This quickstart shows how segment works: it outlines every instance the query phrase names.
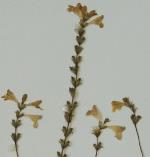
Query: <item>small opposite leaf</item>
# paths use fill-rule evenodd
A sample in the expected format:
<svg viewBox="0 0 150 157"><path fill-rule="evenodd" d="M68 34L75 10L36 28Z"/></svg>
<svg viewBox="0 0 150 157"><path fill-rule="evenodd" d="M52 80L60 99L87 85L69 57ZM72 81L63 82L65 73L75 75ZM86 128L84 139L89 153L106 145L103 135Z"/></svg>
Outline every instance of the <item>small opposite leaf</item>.
<svg viewBox="0 0 150 157"><path fill-rule="evenodd" d="M77 55L79 55L83 49L81 46L76 45L75 47L75 51Z"/></svg>
<svg viewBox="0 0 150 157"><path fill-rule="evenodd" d="M75 88L69 88L70 95L73 97L75 96Z"/></svg>

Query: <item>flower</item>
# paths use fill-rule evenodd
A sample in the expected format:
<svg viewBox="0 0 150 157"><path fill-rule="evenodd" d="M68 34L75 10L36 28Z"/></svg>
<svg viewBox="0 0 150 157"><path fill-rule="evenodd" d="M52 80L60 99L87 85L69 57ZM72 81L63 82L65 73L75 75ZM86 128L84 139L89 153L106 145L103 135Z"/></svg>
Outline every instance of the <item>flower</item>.
<svg viewBox="0 0 150 157"><path fill-rule="evenodd" d="M87 24L93 24L97 25L101 28L105 27L104 26L103 22L104 16L102 15L100 16L99 16L94 19Z"/></svg>
<svg viewBox="0 0 150 157"><path fill-rule="evenodd" d="M69 5L68 10L70 12L72 12L78 16L79 16L80 19L83 20L81 19L86 19L87 20L96 15L97 15L96 11L94 10L92 10L88 12L87 6L83 6L79 3L78 2L77 6L75 6Z"/></svg>
<svg viewBox="0 0 150 157"><path fill-rule="evenodd" d="M100 121L102 121L103 118L102 115L101 111L98 109L96 105L93 105L92 109L87 111L86 115L89 116L91 115L92 116Z"/></svg>
<svg viewBox="0 0 150 157"><path fill-rule="evenodd" d="M122 138L122 134L125 129L125 127L117 125L110 125L112 126L107 126L107 128L109 128L114 131L115 135L115 137L119 140L123 139Z"/></svg>
<svg viewBox="0 0 150 157"><path fill-rule="evenodd" d="M28 106L32 106L39 109L43 110L40 106L40 105L42 102L42 100L39 100L32 102L26 105Z"/></svg>
<svg viewBox="0 0 150 157"><path fill-rule="evenodd" d="M80 19L83 19L87 14L87 6L83 6L79 3L78 2L77 6L75 6L69 5L68 10L70 12L72 12L78 16L79 16Z"/></svg>
<svg viewBox="0 0 150 157"><path fill-rule="evenodd" d="M8 89L6 94L1 97L2 99L3 97L5 101L8 100L13 101L17 103L19 103L15 95L12 91Z"/></svg>
<svg viewBox="0 0 150 157"><path fill-rule="evenodd" d="M25 114L24 116L28 117L29 118L30 118L33 123L33 127L36 128L38 127L38 120L42 119L42 116L41 115L37 115Z"/></svg>
<svg viewBox="0 0 150 157"><path fill-rule="evenodd" d="M125 106L125 103L120 101L112 101L111 105L112 103L112 111L115 112L117 110L121 110L122 107Z"/></svg>

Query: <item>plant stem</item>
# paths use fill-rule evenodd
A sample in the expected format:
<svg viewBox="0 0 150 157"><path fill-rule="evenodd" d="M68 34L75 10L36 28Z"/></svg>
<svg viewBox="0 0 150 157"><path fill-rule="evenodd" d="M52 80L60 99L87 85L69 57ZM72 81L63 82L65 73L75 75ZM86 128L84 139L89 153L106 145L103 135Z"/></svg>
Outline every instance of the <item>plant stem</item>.
<svg viewBox="0 0 150 157"><path fill-rule="evenodd" d="M15 149L17 157L19 157L18 146L18 141L16 139L15 144ZM17 137L17 128L15 128L15 134Z"/></svg>
<svg viewBox="0 0 150 157"><path fill-rule="evenodd" d="M73 87L72 90L73 88L73 94L71 95L71 99L70 104L71 106L75 106L74 105L76 101L75 100L77 93L77 88L80 84L77 83L79 80L79 76L78 78L79 72L79 65L80 61L77 60L77 59L82 56L79 55L81 54L77 52L79 51L75 49L76 53L76 55L71 57L75 57L73 61L74 63L74 70L76 71L73 71L70 69L74 74L75 75L74 77L74 81L75 83L72 83ZM66 146L67 141L68 142L71 142L67 140L69 136L69 133L70 129L74 129L72 128L70 128L70 126L72 122L73 114L75 112L75 108L77 107L72 107L72 109L67 111L68 115L68 119L66 120L67 122L66 130L64 134L63 144L61 146L61 151L59 157L63 157L67 155L64 153L65 149L70 145ZM79 38L80 40L84 38L85 41L84 35L83 37L84 34L84 26L83 26L85 22L81 21L83 22L80 21L80 25L81 29L79 29L77 37L76 38L78 45L75 45L79 48L81 48L81 52L83 48L81 46L84 41L80 41L82 42L80 44ZM83 30L82 35L79 31ZM82 22L82 26L81 24Z"/></svg>
<svg viewBox="0 0 150 157"><path fill-rule="evenodd" d="M98 149L96 149L95 157L97 157L98 151ZM96 137L96 140L98 146L98 137Z"/></svg>
<svg viewBox="0 0 150 157"><path fill-rule="evenodd" d="M137 136L138 140L138 142L140 150L142 157L144 157L144 154L141 143L139 132L136 124L134 124Z"/></svg>

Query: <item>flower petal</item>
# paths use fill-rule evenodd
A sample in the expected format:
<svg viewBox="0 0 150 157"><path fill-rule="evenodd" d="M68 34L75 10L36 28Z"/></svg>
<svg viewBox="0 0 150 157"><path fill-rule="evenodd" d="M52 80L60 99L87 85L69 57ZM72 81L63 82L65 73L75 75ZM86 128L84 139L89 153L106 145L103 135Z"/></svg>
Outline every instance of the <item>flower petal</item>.
<svg viewBox="0 0 150 157"><path fill-rule="evenodd" d="M33 127L36 128L38 127L38 120L42 119L42 116L41 115L37 115L25 114L26 117L30 118L33 123Z"/></svg>
<svg viewBox="0 0 150 157"><path fill-rule="evenodd" d="M117 110L121 110L122 107L125 106L125 103L120 101L112 101L112 111L115 112Z"/></svg>
<svg viewBox="0 0 150 157"><path fill-rule="evenodd" d="M97 25L101 28L105 27L104 26L103 22L104 16L102 15L100 16L99 16L94 19L87 24L93 24Z"/></svg>
<svg viewBox="0 0 150 157"><path fill-rule="evenodd" d="M122 138L122 134L125 129L125 127L117 125L112 125L107 127L114 131L115 135L115 137L119 140L123 139Z"/></svg>
<svg viewBox="0 0 150 157"><path fill-rule="evenodd" d="M39 109L43 110L40 106L42 102L42 100L39 100L32 102L26 105L28 106L32 106Z"/></svg>
<svg viewBox="0 0 150 157"><path fill-rule="evenodd" d="M97 119L101 121L103 120L103 117L101 112L97 107L96 105L93 105L92 109L87 111L86 115L88 116L92 116Z"/></svg>

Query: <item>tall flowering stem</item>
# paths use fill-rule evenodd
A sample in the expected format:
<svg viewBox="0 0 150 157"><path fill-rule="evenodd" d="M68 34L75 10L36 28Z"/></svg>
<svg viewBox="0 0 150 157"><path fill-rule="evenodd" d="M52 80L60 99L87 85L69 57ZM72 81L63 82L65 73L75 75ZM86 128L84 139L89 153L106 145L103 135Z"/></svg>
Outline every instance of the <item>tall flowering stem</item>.
<svg viewBox="0 0 150 157"><path fill-rule="evenodd" d="M82 81L82 80L79 75L80 65L80 64L82 60L81 52L83 51L83 47L82 46L86 39L85 36L85 30L88 25L91 24L96 24L100 26L98 27L103 27L102 21L103 17L101 15L98 21L97 19L95 23L93 19L91 22L91 23L88 21L94 16L98 14L93 10L89 12L87 10L87 6L83 6L79 3L78 2L77 6L69 6L68 9L69 12L72 12L78 16L79 16L79 22L77 30L76 40L77 44L74 46L75 52L75 53L72 57L73 66L71 66L69 67L72 74L71 78L71 82L72 86L70 87L69 88L70 98L71 96L70 100L67 101L66 108L64 115L64 117L66 121L66 125L62 127L63 136L64 137L60 139L59 142L61 146L61 151L58 151L57 154L58 157L67 157L67 155L65 152L66 148L70 146L70 142L69 137L73 132L74 130L71 126L74 115L75 114L75 110L78 105L78 103L76 99L77 94L77 90L80 85L81 85Z"/></svg>
<svg viewBox="0 0 150 157"><path fill-rule="evenodd" d="M26 115L25 113L24 115L24 109L25 109L29 106L30 106L41 109L39 105L43 102L40 100L29 103L26 103L28 95L26 94L25 93L22 97L22 100L20 101L19 102L15 95L12 91L8 89L6 94L3 96L1 97L5 100L9 100L15 102L17 106L17 111L15 113L16 118L14 119L12 119L12 123L11 123L14 128L14 132L11 135L11 137L15 145L16 156L19 157L19 148L18 143L22 135L18 130L19 128L22 124L22 118L27 116ZM33 122L33 126L37 127L38 125L37 121L43 117L40 115L28 115L29 119L31 117L35 117Z"/></svg>
<svg viewBox="0 0 150 157"><path fill-rule="evenodd" d="M139 132L137 126L137 125L141 119L142 118L141 115L137 115L137 109L134 103L130 101L130 99L126 97L121 100L123 101L112 101L112 111L115 112L116 110L120 110L123 108L121 107L126 107L130 109L132 113L130 117L135 128L137 137L138 139L138 143L141 154L142 157L144 157L144 154L140 138Z"/></svg>

